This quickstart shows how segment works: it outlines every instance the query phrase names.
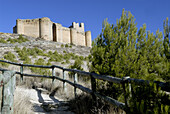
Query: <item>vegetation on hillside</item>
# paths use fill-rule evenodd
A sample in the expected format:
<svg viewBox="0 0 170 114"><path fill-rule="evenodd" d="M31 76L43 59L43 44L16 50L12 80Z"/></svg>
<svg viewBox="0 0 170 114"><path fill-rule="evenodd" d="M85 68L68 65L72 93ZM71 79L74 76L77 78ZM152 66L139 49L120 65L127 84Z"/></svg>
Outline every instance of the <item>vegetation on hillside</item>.
<svg viewBox="0 0 170 114"><path fill-rule="evenodd" d="M108 23L107 18L103 23L102 33L94 40L93 45L91 51L92 58L91 59L91 64L90 68L91 72L96 72L94 73L105 75L109 75L120 78L128 76L135 78L153 81L153 80L157 81L161 81L169 83L170 81L170 62L169 58L170 52L170 42L169 31L168 18L164 23L164 38L162 33L157 29L156 34L149 32L151 31L146 31L146 24L144 24L139 30L136 26L135 19L133 15L129 12L128 13L123 9L120 19L116 21L116 24L112 24ZM154 88L156 87L153 83L149 86L143 85L136 85L132 83L130 87L132 87L133 92L126 89L128 98L127 101L130 108L130 113L155 113L153 114L160 113L168 113L170 109L169 105L170 97L165 95L159 88ZM107 96L117 99L122 102L124 102L123 88L119 85L112 83L97 80L97 91ZM126 84L125 87L129 89L129 84Z"/></svg>
<svg viewBox="0 0 170 114"><path fill-rule="evenodd" d="M13 39L9 38L6 40L4 39L0 39L0 43L12 43L10 44L17 43L22 43L30 40L26 39L28 38L25 38L21 35L19 35L19 38Z"/></svg>
<svg viewBox="0 0 170 114"><path fill-rule="evenodd" d="M30 48L24 47L20 48L17 46L16 45L14 49L17 54L17 57L15 57L15 55L10 52L4 55L4 59L9 61L16 62L18 62L15 59L22 61L23 61L23 64L27 64L44 65L52 65L51 62L60 62L62 64L70 64L70 60L75 60L75 63L79 65L80 66L82 65L83 60L86 61L88 57L79 56L71 52L72 53L68 53L65 49L63 52L64 53L58 53L56 49L53 53L53 51L49 51L43 50L39 48L35 47L34 48ZM46 70L38 68L30 68L32 72L37 73L43 75L49 75L52 73L48 70ZM65 47L67 48L71 48L71 45L66 44ZM8 65L3 63L0 64L3 66L8 67ZM80 67L75 67L73 68L79 69ZM77 63L76 62L78 58L79 60L79 62ZM46 58L46 60L45 60L41 58ZM35 61L31 60L34 59L35 59Z"/></svg>

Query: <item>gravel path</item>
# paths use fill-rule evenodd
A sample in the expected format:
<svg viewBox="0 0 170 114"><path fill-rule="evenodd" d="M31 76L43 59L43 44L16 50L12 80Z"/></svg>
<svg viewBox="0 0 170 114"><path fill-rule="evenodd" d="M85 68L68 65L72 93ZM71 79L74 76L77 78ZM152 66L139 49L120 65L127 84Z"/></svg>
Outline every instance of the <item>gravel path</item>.
<svg viewBox="0 0 170 114"><path fill-rule="evenodd" d="M24 113L39 114L74 114L73 112L69 111L69 108L66 102L65 102L61 99L60 99L55 96L53 97L54 96L49 96L49 95L44 93L47 91L41 88L33 89L27 89L20 87L16 87L14 98L14 103L17 103L18 100L23 100L21 99L27 98L27 100L30 106L30 109L28 109L26 110L28 111ZM26 105L26 108L28 105L28 108L29 108L28 104L23 103L20 105ZM20 94L20 96L17 95ZM19 109L18 107L17 109ZM14 109L15 111L15 108Z"/></svg>

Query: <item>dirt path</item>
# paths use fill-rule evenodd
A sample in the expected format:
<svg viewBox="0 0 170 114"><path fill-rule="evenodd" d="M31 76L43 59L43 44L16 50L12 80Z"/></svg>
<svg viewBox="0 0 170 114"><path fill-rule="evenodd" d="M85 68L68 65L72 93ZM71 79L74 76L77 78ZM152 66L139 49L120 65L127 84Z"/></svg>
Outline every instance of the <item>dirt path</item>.
<svg viewBox="0 0 170 114"><path fill-rule="evenodd" d="M60 99L55 96L49 96L48 94L44 94L47 92L41 88L33 89L27 89L20 87L16 87L14 98L14 103L16 106L14 106L14 113L16 112L17 114L21 112L20 111L16 111L17 109L20 110L25 110L24 113L37 114L74 114L73 112L69 111L69 108L66 102L61 99ZM21 108L16 107L19 106L21 106ZM26 102L28 103L23 103ZM22 101L24 102L21 102ZM23 106L24 105L26 106ZM23 107L25 108L22 108ZM23 111L22 112L23 114Z"/></svg>

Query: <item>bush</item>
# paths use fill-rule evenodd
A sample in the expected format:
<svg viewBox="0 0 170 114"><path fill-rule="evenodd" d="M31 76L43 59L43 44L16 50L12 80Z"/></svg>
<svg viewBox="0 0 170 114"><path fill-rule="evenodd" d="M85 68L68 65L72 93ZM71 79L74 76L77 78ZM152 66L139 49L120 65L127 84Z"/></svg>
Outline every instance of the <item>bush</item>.
<svg viewBox="0 0 170 114"><path fill-rule="evenodd" d="M18 40L17 38L18 41L16 42L20 43L28 41L30 41L26 38L25 38L21 35L20 34Z"/></svg>
<svg viewBox="0 0 170 114"><path fill-rule="evenodd" d="M65 45L61 44L61 48L65 47L63 46Z"/></svg>
<svg viewBox="0 0 170 114"><path fill-rule="evenodd" d="M19 35L19 38L15 39L8 38L10 39L6 40L11 43L16 43L16 42L20 43L24 42L29 41L26 37L25 39L22 35Z"/></svg>
<svg viewBox="0 0 170 114"><path fill-rule="evenodd" d="M16 56L10 52L8 52L5 56L4 54L4 59L14 62L16 62L15 58L16 60Z"/></svg>
<svg viewBox="0 0 170 114"><path fill-rule="evenodd" d="M66 53L63 58L66 60L69 60L71 58L70 54Z"/></svg>
<svg viewBox="0 0 170 114"><path fill-rule="evenodd" d="M65 49L63 52L64 53L66 53Z"/></svg>
<svg viewBox="0 0 170 114"><path fill-rule="evenodd" d="M19 49L18 46L14 46L16 47L14 49L17 53L21 51L20 47Z"/></svg>
<svg viewBox="0 0 170 114"><path fill-rule="evenodd" d="M44 68L37 68L31 67L31 69L30 67L31 71L41 75L52 75L51 71ZM47 64L44 59L40 58L39 59L35 61L34 65L51 65L50 61L49 60Z"/></svg>
<svg viewBox="0 0 170 114"><path fill-rule="evenodd" d="M0 62L0 65L6 67L10 66L9 65L9 64L2 62ZM3 60L5 59L0 59Z"/></svg>
<svg viewBox="0 0 170 114"><path fill-rule="evenodd" d="M80 59L83 60L84 60L84 57L83 56L79 56Z"/></svg>
<svg viewBox="0 0 170 114"><path fill-rule="evenodd" d="M82 70L83 72L83 68L80 66L83 65L83 61L82 60L78 58L78 59L75 60L74 64L69 66L69 68L73 69Z"/></svg>
<svg viewBox="0 0 170 114"><path fill-rule="evenodd" d="M67 49L69 47L67 43L65 46Z"/></svg>
<svg viewBox="0 0 170 114"><path fill-rule="evenodd" d="M21 60L25 61L28 57L29 53L27 53L27 51L26 47L23 47L22 50L18 51L18 54Z"/></svg>
<svg viewBox="0 0 170 114"><path fill-rule="evenodd" d="M23 63L24 64L32 64L31 59L28 57L26 57Z"/></svg>
<svg viewBox="0 0 170 114"><path fill-rule="evenodd" d="M71 62L68 60L66 60L66 63L69 64Z"/></svg>
<svg viewBox="0 0 170 114"><path fill-rule="evenodd" d="M3 39L0 39L0 43L7 43L7 41Z"/></svg>

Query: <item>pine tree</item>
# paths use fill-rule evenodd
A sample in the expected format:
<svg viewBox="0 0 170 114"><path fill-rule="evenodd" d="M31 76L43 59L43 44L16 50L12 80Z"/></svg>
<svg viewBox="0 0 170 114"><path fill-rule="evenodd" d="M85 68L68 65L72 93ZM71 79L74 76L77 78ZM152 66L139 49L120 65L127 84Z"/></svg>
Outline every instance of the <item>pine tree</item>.
<svg viewBox="0 0 170 114"><path fill-rule="evenodd" d="M164 78L170 82L170 34L169 36L170 30L170 25L168 23L168 19L167 17L163 24L164 32L164 43L163 41L164 49L164 54L167 60L166 65L167 63L167 72L164 72L164 74L163 78Z"/></svg>
<svg viewBox="0 0 170 114"><path fill-rule="evenodd" d="M164 52L166 57L169 61L170 63L170 35L169 37L170 30L170 26L168 24L168 18L166 18L166 22L165 20L163 25L164 29Z"/></svg>
<svg viewBox="0 0 170 114"><path fill-rule="evenodd" d="M91 51L92 57L93 55L92 62L92 67L94 72L101 74L107 74L119 77L121 77L129 75L133 72L133 68L135 67L136 55L136 48L135 50L136 43L137 33L136 35L137 29L134 17L130 12L127 13L124 9L122 12L121 18L118 20L116 25L112 25L107 22L107 18L103 23L103 27L102 32L98 38L93 42L93 47Z"/></svg>
<svg viewBox="0 0 170 114"><path fill-rule="evenodd" d="M91 60L92 64L91 70L99 74L111 75L116 77L120 77L129 76L133 78L137 78L151 80L161 80L162 75L169 70L167 70L168 63L164 61L166 60L166 59L164 55L163 36L161 31L157 30L156 35L153 34L148 31L146 31L146 27L145 23L137 32L137 29L134 17L130 12L127 13L123 8L122 14L119 20L117 20L116 25L110 24L108 23L107 18L103 23L102 33L97 37L93 43L93 46L91 50L91 55L93 56Z"/></svg>

